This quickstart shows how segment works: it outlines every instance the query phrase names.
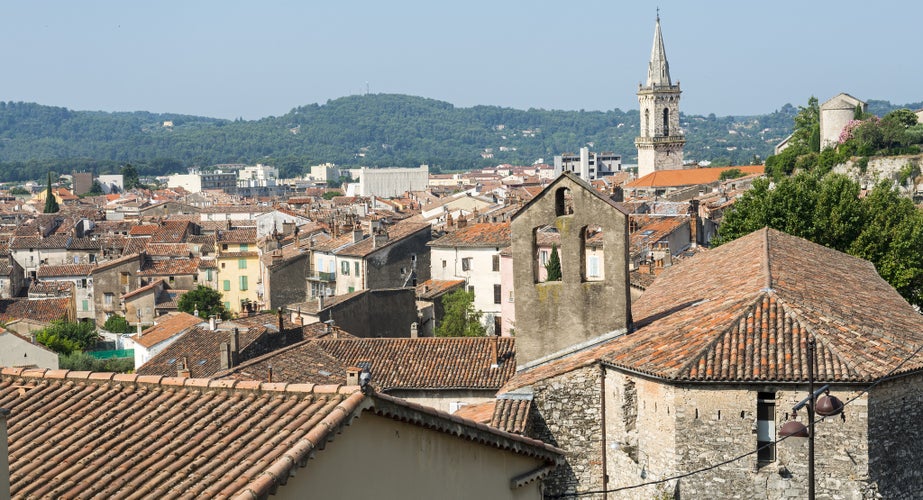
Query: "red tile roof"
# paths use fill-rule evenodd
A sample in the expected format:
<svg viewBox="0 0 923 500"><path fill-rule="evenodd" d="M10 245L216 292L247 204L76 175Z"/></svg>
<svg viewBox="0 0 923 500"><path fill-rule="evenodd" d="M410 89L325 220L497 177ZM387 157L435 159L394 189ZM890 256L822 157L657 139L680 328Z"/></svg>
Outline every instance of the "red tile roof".
<svg viewBox="0 0 923 500"><path fill-rule="evenodd" d="M171 276L197 274L199 267L199 258L191 259L146 260L142 268L138 271L138 276Z"/></svg>
<svg viewBox="0 0 923 500"><path fill-rule="evenodd" d="M429 243L430 246L437 247L505 247L511 244L510 224L506 222L500 223L485 223L473 224L457 230Z"/></svg>
<svg viewBox="0 0 923 500"><path fill-rule="evenodd" d="M373 242L374 237L365 238L361 241L336 251L336 255L345 256L364 257L388 247L406 238L418 233L425 231L431 231L431 225L427 223L412 222L406 221L387 227L388 239L384 244L374 248Z"/></svg>
<svg viewBox="0 0 923 500"><path fill-rule="evenodd" d="M657 188L678 187L714 183L719 181L721 173L728 170L738 169L746 175L764 174L764 165L754 165L752 166L738 166L703 168L695 168L675 170L662 170L651 173L625 184L625 188L629 189L646 188Z"/></svg>
<svg viewBox="0 0 923 500"><path fill-rule="evenodd" d="M417 285L416 291L417 299L432 300L465 284L465 279L451 280L439 280L431 279Z"/></svg>
<svg viewBox="0 0 923 500"><path fill-rule="evenodd" d="M257 240L257 233L255 228L246 228L244 229L233 229L220 231L218 235L218 243L238 243L255 244Z"/></svg>
<svg viewBox="0 0 923 500"><path fill-rule="evenodd" d="M149 348L174 336L178 335L195 326L203 322L202 318L183 312L174 312L157 319L155 325L143 331L140 338L136 335L132 336L132 340L141 345Z"/></svg>
<svg viewBox="0 0 923 500"><path fill-rule="evenodd" d="M360 362L369 362L373 385L384 390L407 389L452 389L497 390L512 376L515 370L514 339L509 337L470 337L466 338L350 338L307 340L282 351L265 356L240 368L262 380L266 380L270 365L273 371L273 380L294 381L315 380L320 369L345 377L345 367L358 366ZM496 341L497 365L494 360L492 345ZM332 364L330 359L336 360L339 364Z"/></svg>
<svg viewBox="0 0 923 500"><path fill-rule="evenodd" d="M60 319L65 319L70 305L71 297L62 297L60 298L24 299L8 299L0 300L0 322L7 323L17 319L26 319L46 323Z"/></svg>
<svg viewBox="0 0 923 500"><path fill-rule="evenodd" d="M71 277L80 276L85 277L91 274L97 264L67 264L65 265L43 265L38 268L36 274L37 278Z"/></svg>
<svg viewBox="0 0 923 500"><path fill-rule="evenodd" d="M672 381L805 382L808 376L803 344L810 335L817 340L818 363L817 380L825 382L866 382L886 376L923 344L923 317L877 274L871 263L771 229L763 229L666 269L633 307L637 331L519 373L506 387L514 388L597 362ZM923 370L923 361L918 356L900 367L900 374Z"/></svg>

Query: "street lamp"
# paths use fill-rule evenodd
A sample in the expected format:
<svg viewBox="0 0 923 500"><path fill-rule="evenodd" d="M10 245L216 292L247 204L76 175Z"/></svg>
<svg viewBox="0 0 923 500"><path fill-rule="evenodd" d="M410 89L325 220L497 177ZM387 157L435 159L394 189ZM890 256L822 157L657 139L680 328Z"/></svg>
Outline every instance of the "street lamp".
<svg viewBox="0 0 923 500"><path fill-rule="evenodd" d="M808 426L793 420L785 423L780 429L780 435L784 437L808 437L808 500L815 500L815 483L814 479L815 465L814 448L815 426L814 417L816 413L823 417L832 416L842 413L844 404L837 398L829 394L829 383L816 390L814 388L814 373L816 361L816 342L812 335L808 340L806 345L808 366L809 395L793 407L793 415L802 408L807 408L808 418ZM822 393L823 397L818 398Z"/></svg>

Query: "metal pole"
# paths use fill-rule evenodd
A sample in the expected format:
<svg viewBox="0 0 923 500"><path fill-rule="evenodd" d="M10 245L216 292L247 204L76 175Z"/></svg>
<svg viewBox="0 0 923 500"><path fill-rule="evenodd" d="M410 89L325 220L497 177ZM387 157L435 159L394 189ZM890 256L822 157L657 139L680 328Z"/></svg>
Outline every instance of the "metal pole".
<svg viewBox="0 0 923 500"><path fill-rule="evenodd" d="M808 406L809 433L808 452L808 500L815 500L815 482L814 478L815 468L814 453L815 435L814 414L816 398L814 391L814 367L816 359L815 345L815 341L812 336L807 343L807 356L810 402Z"/></svg>

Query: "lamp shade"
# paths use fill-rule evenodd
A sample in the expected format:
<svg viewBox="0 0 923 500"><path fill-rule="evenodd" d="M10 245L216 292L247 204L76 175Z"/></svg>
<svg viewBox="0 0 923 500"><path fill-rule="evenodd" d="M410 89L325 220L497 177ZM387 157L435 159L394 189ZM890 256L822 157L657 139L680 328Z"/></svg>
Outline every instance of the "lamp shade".
<svg viewBox="0 0 923 500"><path fill-rule="evenodd" d="M844 405L839 399L834 396L824 395L817 399L815 411L818 415L825 417L832 416L840 414L843 410Z"/></svg>
<svg viewBox="0 0 923 500"><path fill-rule="evenodd" d="M783 424L779 430L779 435L785 437L796 437L805 438L809 436L808 428L800 422L792 420Z"/></svg>

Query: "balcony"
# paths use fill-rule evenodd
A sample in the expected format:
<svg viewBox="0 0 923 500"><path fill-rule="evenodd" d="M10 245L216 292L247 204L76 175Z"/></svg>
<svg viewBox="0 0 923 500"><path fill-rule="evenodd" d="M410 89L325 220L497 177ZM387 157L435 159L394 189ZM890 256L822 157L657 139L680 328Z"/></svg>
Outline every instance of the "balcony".
<svg viewBox="0 0 923 500"><path fill-rule="evenodd" d="M310 281L329 282L336 282L336 273L319 272L314 275L308 278Z"/></svg>

